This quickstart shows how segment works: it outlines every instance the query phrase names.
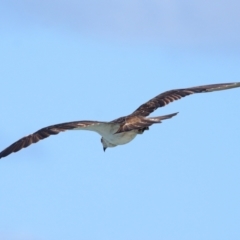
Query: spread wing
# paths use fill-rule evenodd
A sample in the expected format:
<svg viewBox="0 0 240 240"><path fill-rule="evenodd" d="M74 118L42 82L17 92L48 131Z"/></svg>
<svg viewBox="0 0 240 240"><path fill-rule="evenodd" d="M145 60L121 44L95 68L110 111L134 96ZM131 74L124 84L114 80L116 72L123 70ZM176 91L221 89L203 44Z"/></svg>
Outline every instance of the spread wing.
<svg viewBox="0 0 240 240"><path fill-rule="evenodd" d="M101 135L105 133L105 131L107 135L109 130L110 132L109 126L110 126L107 122L89 121L74 121L76 122L71 122L53 125L43 128L39 130L34 133L24 137L15 142L1 152L0 153L0 158L1 158L5 157L14 152L16 152L22 149L27 147L32 144L37 142L50 136L51 135L55 135L61 132L63 132L67 130L88 130L97 132Z"/></svg>
<svg viewBox="0 0 240 240"><path fill-rule="evenodd" d="M130 116L147 116L158 108L166 105L176 100L178 100L182 98L183 97L196 93L210 92L215 91L224 90L232 88L240 87L240 82L235 82L237 83L229 83L215 84L200 86L182 89L178 89L167 91L158 95L147 102L143 104L133 112Z"/></svg>

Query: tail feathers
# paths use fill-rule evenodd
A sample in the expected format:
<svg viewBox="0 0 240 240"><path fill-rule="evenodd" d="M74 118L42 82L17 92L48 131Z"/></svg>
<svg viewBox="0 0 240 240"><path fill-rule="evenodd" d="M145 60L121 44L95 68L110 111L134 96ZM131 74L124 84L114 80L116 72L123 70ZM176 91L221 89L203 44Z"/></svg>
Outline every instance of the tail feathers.
<svg viewBox="0 0 240 240"><path fill-rule="evenodd" d="M161 119L162 120L168 119L176 115L178 113L174 113L172 114L166 115L157 117L147 118L141 116L135 117L137 116L130 116L127 120L127 121L120 125L119 129L114 133L116 134L126 132L134 130L147 130L150 125L157 123L161 123Z"/></svg>
<svg viewBox="0 0 240 240"><path fill-rule="evenodd" d="M173 117L177 115L178 113L179 112L171 114L170 114L162 116L157 117L153 117L147 118L149 120L153 122L160 123L161 123L161 120L165 120Z"/></svg>

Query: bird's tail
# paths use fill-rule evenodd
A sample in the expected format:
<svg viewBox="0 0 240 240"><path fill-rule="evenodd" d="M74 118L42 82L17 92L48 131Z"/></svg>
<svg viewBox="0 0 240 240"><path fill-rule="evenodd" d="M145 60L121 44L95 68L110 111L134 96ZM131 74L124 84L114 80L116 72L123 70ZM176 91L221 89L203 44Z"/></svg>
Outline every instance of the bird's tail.
<svg viewBox="0 0 240 240"><path fill-rule="evenodd" d="M171 114L170 114L162 116L154 117L146 118L153 122L159 123L163 120L165 120L173 117L177 115L178 113L179 112Z"/></svg>
<svg viewBox="0 0 240 240"><path fill-rule="evenodd" d="M153 117L145 118L147 117L138 116L137 119L137 121L131 121L131 117L126 125L125 123L124 123L120 125L119 129L114 133L116 134L129 131L135 130L148 130L149 126L150 126L156 123L161 123L161 121L167 119L171 118L179 113L172 113L174 114L170 114L162 116L157 117ZM132 117L135 119L137 118L134 116ZM142 134L143 131L141 131Z"/></svg>

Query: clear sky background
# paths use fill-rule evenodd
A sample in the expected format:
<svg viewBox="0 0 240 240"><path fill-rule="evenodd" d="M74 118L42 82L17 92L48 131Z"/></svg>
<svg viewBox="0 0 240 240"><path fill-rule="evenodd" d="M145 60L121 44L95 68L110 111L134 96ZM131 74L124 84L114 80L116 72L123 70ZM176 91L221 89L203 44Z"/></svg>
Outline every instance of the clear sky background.
<svg viewBox="0 0 240 240"><path fill-rule="evenodd" d="M196 240L209 239L213 240L240 239L240 125L240 88L214 93L192 95L156 111L153 117L180 111L177 116L153 127L127 145L109 149L104 154L98 134L85 131L69 131L47 139L0 160L0 240L7 240L148 240ZM1 84L0 105L0 146L1 150L20 138L48 125L77 120L111 120L130 113L145 101L166 90L216 83L240 81L240 2L236 0L211 1L203 0L132 0L112 1L36 0L32 1L2 0L0 4L0 77Z"/></svg>

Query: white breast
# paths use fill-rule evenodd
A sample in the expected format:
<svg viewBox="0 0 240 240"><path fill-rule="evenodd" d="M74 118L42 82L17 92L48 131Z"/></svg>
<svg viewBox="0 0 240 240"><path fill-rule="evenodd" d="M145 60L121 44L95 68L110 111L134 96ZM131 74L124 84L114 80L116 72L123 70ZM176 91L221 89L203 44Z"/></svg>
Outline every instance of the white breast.
<svg viewBox="0 0 240 240"><path fill-rule="evenodd" d="M125 132L117 134L109 135L110 136L105 136L105 139L109 142L115 145L122 145L127 143L131 141L136 137L137 133L134 131L128 131L130 132Z"/></svg>
<svg viewBox="0 0 240 240"><path fill-rule="evenodd" d="M75 130L87 130L94 131L98 133L108 142L113 145L120 145L128 143L136 137L137 133L136 131L122 132L124 133L115 134L115 132L119 129L120 125L121 124L113 123L100 123L93 125L82 128L82 127Z"/></svg>

